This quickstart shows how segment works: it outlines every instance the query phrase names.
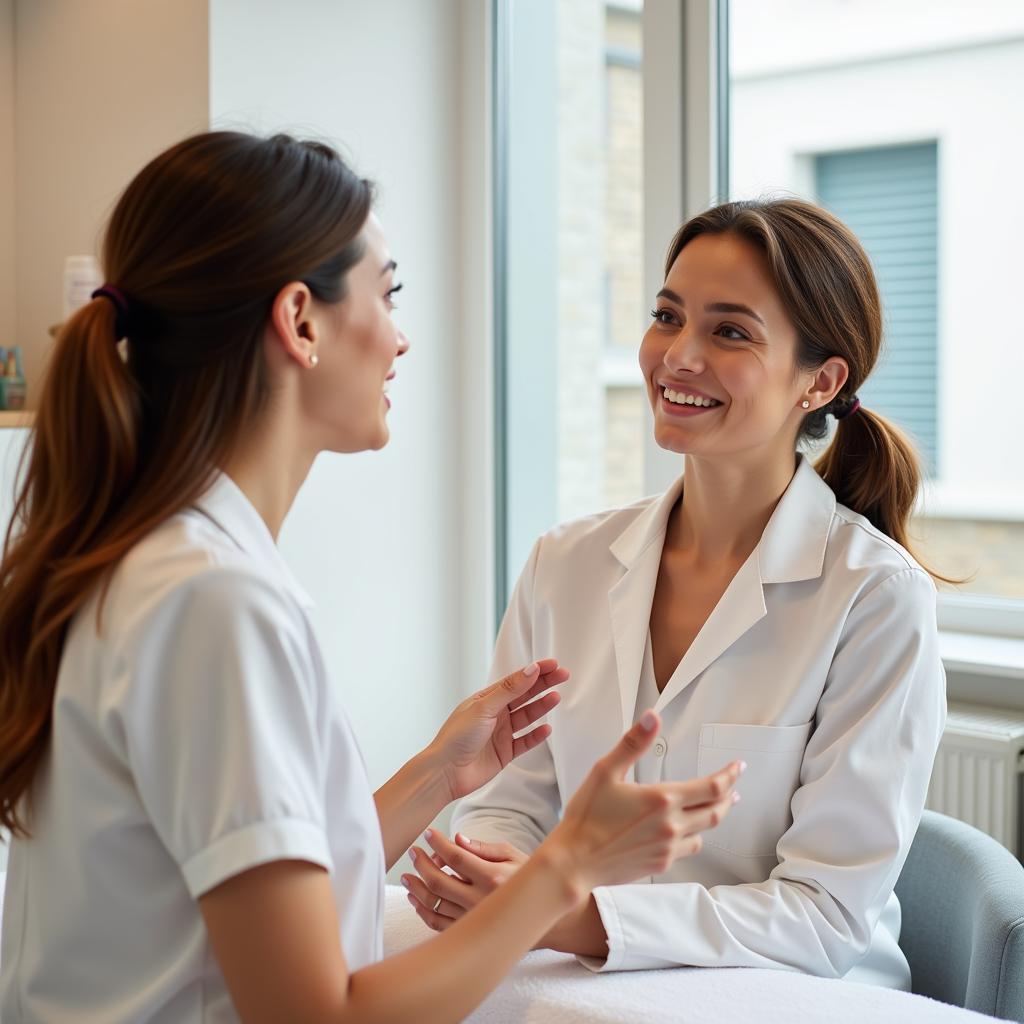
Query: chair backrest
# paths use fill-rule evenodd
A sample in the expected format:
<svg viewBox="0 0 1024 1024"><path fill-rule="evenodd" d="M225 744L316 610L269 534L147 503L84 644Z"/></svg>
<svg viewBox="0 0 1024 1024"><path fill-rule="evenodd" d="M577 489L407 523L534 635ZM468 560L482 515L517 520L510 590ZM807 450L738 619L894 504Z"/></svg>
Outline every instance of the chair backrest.
<svg viewBox="0 0 1024 1024"><path fill-rule="evenodd" d="M907 860L895 888L902 907L901 945L911 968L913 992L1000 1018L1024 1022L1024 867L1006 848L972 826L932 811L925 811Z"/></svg>

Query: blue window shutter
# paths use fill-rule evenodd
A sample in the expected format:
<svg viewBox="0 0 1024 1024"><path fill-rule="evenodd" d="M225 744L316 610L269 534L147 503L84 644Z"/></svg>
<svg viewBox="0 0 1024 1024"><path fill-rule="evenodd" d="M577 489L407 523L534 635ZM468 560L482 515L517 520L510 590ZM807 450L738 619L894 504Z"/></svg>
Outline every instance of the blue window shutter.
<svg viewBox="0 0 1024 1024"><path fill-rule="evenodd" d="M929 143L821 154L814 159L818 200L840 218L857 234L873 262L882 297L885 320L885 337L880 361L859 393L865 404L900 425L915 439L929 475L937 473L937 336L938 210L937 143Z"/></svg>

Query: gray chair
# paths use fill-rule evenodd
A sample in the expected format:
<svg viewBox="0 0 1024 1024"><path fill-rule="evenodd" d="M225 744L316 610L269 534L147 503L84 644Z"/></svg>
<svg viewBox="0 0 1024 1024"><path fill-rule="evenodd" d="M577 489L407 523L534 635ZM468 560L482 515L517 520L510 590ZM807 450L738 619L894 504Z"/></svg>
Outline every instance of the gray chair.
<svg viewBox="0 0 1024 1024"><path fill-rule="evenodd" d="M989 836L967 824L935 812L925 811L906 863L895 888L903 909L900 945L908 959L915 993L1004 1019L1024 1022L1024 867L1011 853Z"/></svg>

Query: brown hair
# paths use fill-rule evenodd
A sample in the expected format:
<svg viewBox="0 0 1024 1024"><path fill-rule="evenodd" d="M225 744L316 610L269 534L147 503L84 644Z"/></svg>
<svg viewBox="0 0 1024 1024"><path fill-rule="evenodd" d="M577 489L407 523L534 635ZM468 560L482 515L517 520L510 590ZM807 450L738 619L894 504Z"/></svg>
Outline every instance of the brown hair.
<svg viewBox="0 0 1024 1024"><path fill-rule="evenodd" d="M832 402L805 415L797 439L819 440L827 436L827 414L840 414L833 441L814 466L842 504L865 516L874 526L909 550L908 522L921 482L920 461L910 440L895 424L863 406L852 415L843 416L878 360L883 334L881 302L871 262L855 235L831 213L806 201L787 199L737 201L720 205L689 220L672 239L666 262L666 276L683 248L701 234L733 233L763 252L778 293L797 331L797 367L801 370L816 369L832 356L842 357L849 367L849 378ZM955 583L933 571L934 578Z"/></svg>
<svg viewBox="0 0 1024 1024"><path fill-rule="evenodd" d="M266 139L235 132L210 132L187 139L158 156L133 179L115 207L105 237L102 260L107 279L129 298L127 317L109 299L98 297L75 313L62 328L50 360L0 568L0 825L23 835L27 828L21 798L27 797L48 745L58 667L69 621L133 545L165 519L194 502L267 403L271 389L261 347L274 297L287 282L304 281L318 300L335 303L344 297L345 274L362 256L361 230L372 206L372 189L328 146L279 135Z"/></svg>

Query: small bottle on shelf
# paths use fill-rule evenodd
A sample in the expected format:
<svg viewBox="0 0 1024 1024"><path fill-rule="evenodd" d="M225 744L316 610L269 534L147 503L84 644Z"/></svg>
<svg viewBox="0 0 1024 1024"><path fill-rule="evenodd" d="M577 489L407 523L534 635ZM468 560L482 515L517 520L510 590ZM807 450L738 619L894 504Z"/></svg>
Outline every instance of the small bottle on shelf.
<svg viewBox="0 0 1024 1024"><path fill-rule="evenodd" d="M20 347L16 346L10 349L0 349L0 362L3 368L3 374L0 378L0 410L24 410L26 400L26 384L22 368Z"/></svg>

